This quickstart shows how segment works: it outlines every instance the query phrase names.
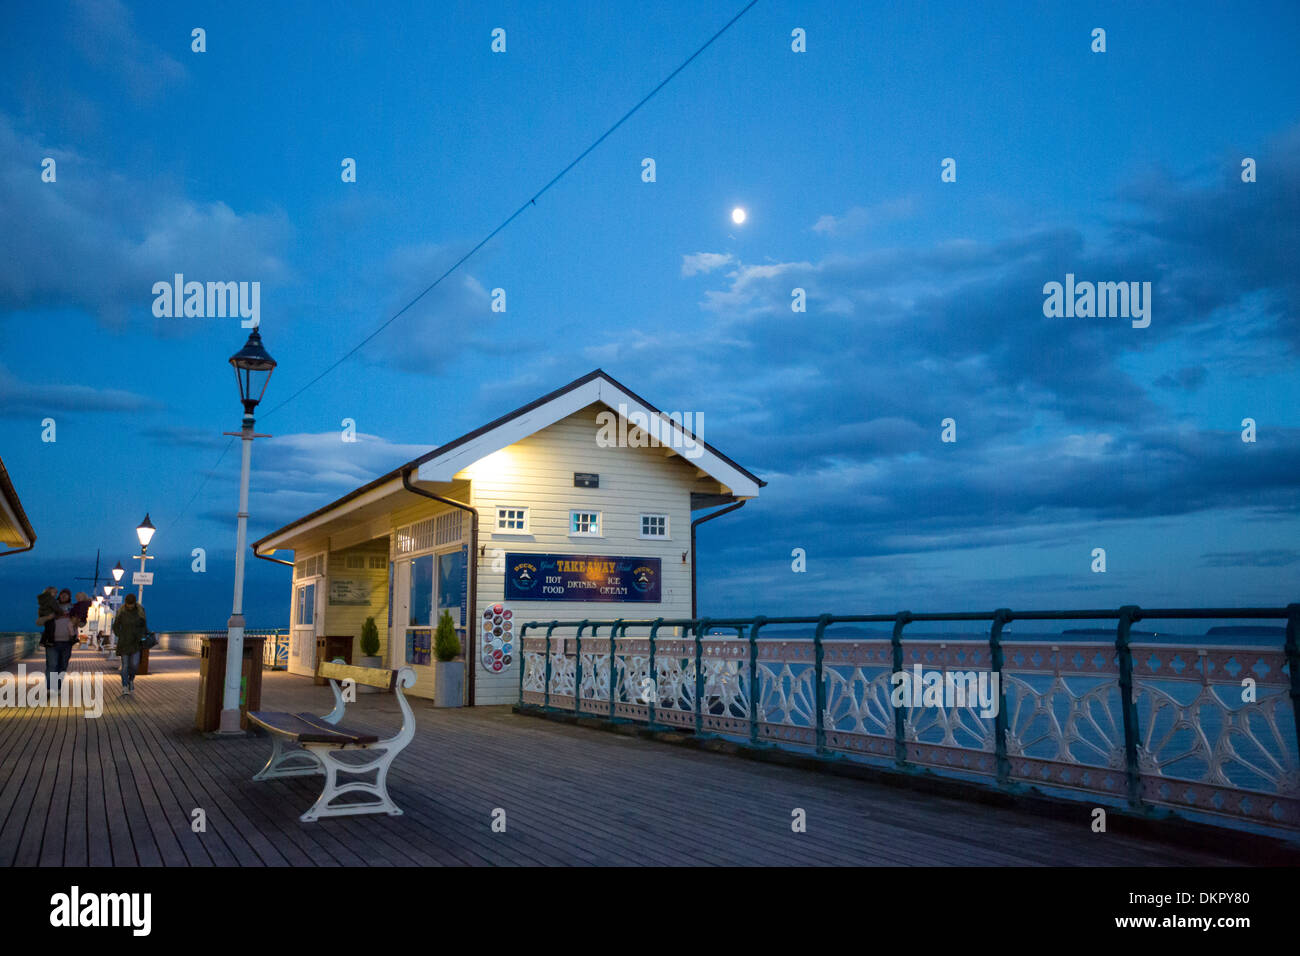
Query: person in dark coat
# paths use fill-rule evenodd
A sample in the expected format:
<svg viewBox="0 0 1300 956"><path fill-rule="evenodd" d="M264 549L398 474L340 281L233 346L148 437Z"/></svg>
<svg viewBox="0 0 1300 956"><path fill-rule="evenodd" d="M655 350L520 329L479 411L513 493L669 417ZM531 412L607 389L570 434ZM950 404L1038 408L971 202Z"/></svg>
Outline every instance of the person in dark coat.
<svg viewBox="0 0 1300 956"><path fill-rule="evenodd" d="M147 632L147 626L144 608L138 603L136 595L127 594L122 607L114 619L112 630L116 638L116 648L122 662L121 676L123 696L132 694L134 678L138 669L143 642Z"/></svg>

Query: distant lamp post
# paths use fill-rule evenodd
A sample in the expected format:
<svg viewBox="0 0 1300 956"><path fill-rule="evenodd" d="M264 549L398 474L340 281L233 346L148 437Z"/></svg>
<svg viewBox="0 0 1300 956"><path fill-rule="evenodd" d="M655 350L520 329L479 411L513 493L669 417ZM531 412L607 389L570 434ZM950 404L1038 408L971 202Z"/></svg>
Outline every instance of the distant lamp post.
<svg viewBox="0 0 1300 956"><path fill-rule="evenodd" d="M137 536L141 547L141 554L136 556L141 562L140 572L143 574L146 570L146 561L153 558L147 554L147 548L156 531L151 521L148 512L141 523L136 529ZM143 606L143 589L145 585L142 578L139 584L137 597L139 602ZM114 573L115 579L119 577L116 567Z"/></svg>
<svg viewBox="0 0 1300 956"><path fill-rule="evenodd" d="M240 733L240 699L245 621L242 612L250 471L252 442L257 437L271 437L254 432L254 410L263 397L276 363L263 346L259 330L255 326L243 348L228 360L234 369L244 410L241 432L226 434L241 438L242 449L233 606L228 625L225 681L218 733Z"/></svg>
<svg viewBox="0 0 1300 956"><path fill-rule="evenodd" d="M115 584L120 583L125 571L122 567L120 561L119 561L111 573Z"/></svg>

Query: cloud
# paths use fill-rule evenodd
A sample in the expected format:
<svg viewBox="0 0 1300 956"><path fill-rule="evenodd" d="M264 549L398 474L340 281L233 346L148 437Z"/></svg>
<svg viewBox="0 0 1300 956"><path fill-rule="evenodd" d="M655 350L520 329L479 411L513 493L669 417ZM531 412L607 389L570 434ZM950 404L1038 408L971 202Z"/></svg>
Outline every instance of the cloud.
<svg viewBox="0 0 1300 956"><path fill-rule="evenodd" d="M1288 566L1300 561L1300 552L1292 549L1263 549L1258 551L1213 552L1202 555L1203 566L1219 568L1240 567L1267 568Z"/></svg>
<svg viewBox="0 0 1300 956"><path fill-rule="evenodd" d="M815 232L832 237L842 237L859 233L869 228L910 217L915 213L916 203L910 198L896 198L878 203L871 206L853 206L841 216L822 215L811 228Z"/></svg>
<svg viewBox="0 0 1300 956"><path fill-rule="evenodd" d="M690 255L683 255L681 273L683 277L687 277L711 272L734 261L734 257L730 254L702 252Z"/></svg>
<svg viewBox="0 0 1300 956"><path fill-rule="evenodd" d="M375 342L361 353L362 357L375 364L421 374L437 375L454 366L456 361L471 351L491 352L500 347L493 334L500 313L491 312L492 299L487 289L461 266L376 337ZM382 303L382 318L366 316L375 327L404 307L407 303L440 276L468 250L469 246L425 243L396 248L368 281L364 302ZM522 348L516 334L515 347Z"/></svg>
<svg viewBox="0 0 1300 956"><path fill-rule="evenodd" d="M1263 330L1267 339L1282 338L1289 344L1292 357L1300 348L1300 324L1294 318L1300 310L1300 228L1300 130L1300 123L1282 132L1256 154L1261 170L1257 183L1241 183L1241 155L1220 155L1212 166L1218 173L1207 182L1157 171L1130 182L1119 193L1136 211L1116 224L1126 231L1149 238L1171 264L1169 273L1180 303L1204 317L1217 308L1237 306L1248 302L1259 306L1268 322Z"/></svg>
<svg viewBox="0 0 1300 956"><path fill-rule="evenodd" d="M1199 389L1204 383L1208 375L1208 370L1202 365L1181 368L1171 373L1166 373L1155 380L1155 386L1166 389L1186 391L1190 392Z"/></svg>
<svg viewBox="0 0 1300 956"><path fill-rule="evenodd" d="M75 25L71 32L77 48L87 62L106 71L121 81L138 101L152 101L187 78L187 73L181 63L156 46L140 38L134 30L130 11L118 0L74 0L72 5ZM189 38L187 32L184 41L188 48Z"/></svg>
<svg viewBox="0 0 1300 956"><path fill-rule="evenodd" d="M170 448L182 447L216 449L226 444L228 438L206 429L186 426L155 426L141 429L140 436L155 445Z"/></svg>
<svg viewBox="0 0 1300 956"><path fill-rule="evenodd" d="M341 430L321 433L277 434L273 439L257 443L253 473L250 482L250 519L258 528L255 538L317 509L430 450L434 445L394 443L375 435L357 432L355 442L343 442ZM233 526L235 518L233 510L209 509L198 517ZM237 468L222 473L222 480L233 482L237 473Z"/></svg>
<svg viewBox="0 0 1300 956"><path fill-rule="evenodd" d="M152 284L171 280L175 272L200 281L262 281L262 309L273 308L274 290L264 286L293 278L282 257L293 231L284 213L240 214L223 202L196 202L169 188L163 179L139 180L105 168L76 152L44 144L15 130L8 117L0 113L0 310L73 307L87 311L109 327L144 323L156 331L175 333L200 320L154 319ZM39 160L46 155L57 160L57 182L41 182Z"/></svg>
<svg viewBox="0 0 1300 956"><path fill-rule="evenodd" d="M115 389L99 389L83 385L33 383L20 380L0 365L0 416L11 418L42 417L58 413L136 412L161 408L161 403L131 392Z"/></svg>

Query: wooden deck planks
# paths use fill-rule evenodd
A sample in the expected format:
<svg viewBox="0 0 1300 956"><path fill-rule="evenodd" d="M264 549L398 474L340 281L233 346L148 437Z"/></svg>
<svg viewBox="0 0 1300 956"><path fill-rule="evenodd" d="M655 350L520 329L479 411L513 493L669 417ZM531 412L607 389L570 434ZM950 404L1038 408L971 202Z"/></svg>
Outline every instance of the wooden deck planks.
<svg viewBox="0 0 1300 956"><path fill-rule="evenodd" d="M405 815L334 818L307 825L297 819L320 794L320 776L251 782L271 750L269 737L211 740L192 730L198 673L197 659L158 650L151 655L152 674L137 679L135 696L122 698L115 669L96 652L83 649L74 653L73 671L104 674L104 717L88 720L72 709L0 711L0 864L152 866L565 865L1209 865L1243 863L1189 848L1090 832L1086 806L1068 821L1052 819L516 715L503 708L440 710L413 699L418 735L390 769L389 790ZM281 672L263 674L263 708L324 713L333 705L330 690ZM401 724L392 695L362 695L348 710L347 725L388 736ZM807 811L807 833L791 832L791 810ZM506 810L507 832L493 833L490 822L497 807ZM195 807L206 812L207 831L194 834L190 824Z"/></svg>

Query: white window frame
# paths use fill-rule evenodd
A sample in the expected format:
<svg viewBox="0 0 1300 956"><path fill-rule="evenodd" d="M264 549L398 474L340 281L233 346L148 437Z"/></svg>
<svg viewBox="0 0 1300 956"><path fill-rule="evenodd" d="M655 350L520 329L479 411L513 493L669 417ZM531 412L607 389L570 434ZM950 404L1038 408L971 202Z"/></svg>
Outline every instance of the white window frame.
<svg viewBox="0 0 1300 956"><path fill-rule="evenodd" d="M493 535L509 536L526 535L531 534L530 525L530 508L526 506L501 505L496 507L495 512L494 526L492 531ZM499 526L502 519L502 512L513 512L522 512L523 527L519 529L504 529Z"/></svg>
<svg viewBox="0 0 1300 956"><path fill-rule="evenodd" d="M310 578L300 579L300 582L295 584L293 627L301 629L316 629L316 596L320 586L321 580L317 575ZM304 609L310 608L312 618L311 622L302 622L301 619L304 615ZM307 588L311 588L312 599L309 607L304 600Z"/></svg>
<svg viewBox="0 0 1300 956"><path fill-rule="evenodd" d="M599 538L603 537L603 514L600 510L580 509L574 509L569 512L569 537L584 537ZM595 517L595 530L581 531L575 530L575 515L589 515Z"/></svg>
<svg viewBox="0 0 1300 956"><path fill-rule="evenodd" d="M670 521L669 515L662 513L641 513L638 518L638 522L639 538L649 540L671 540ZM645 518L658 518L663 520L663 534L645 534Z"/></svg>

